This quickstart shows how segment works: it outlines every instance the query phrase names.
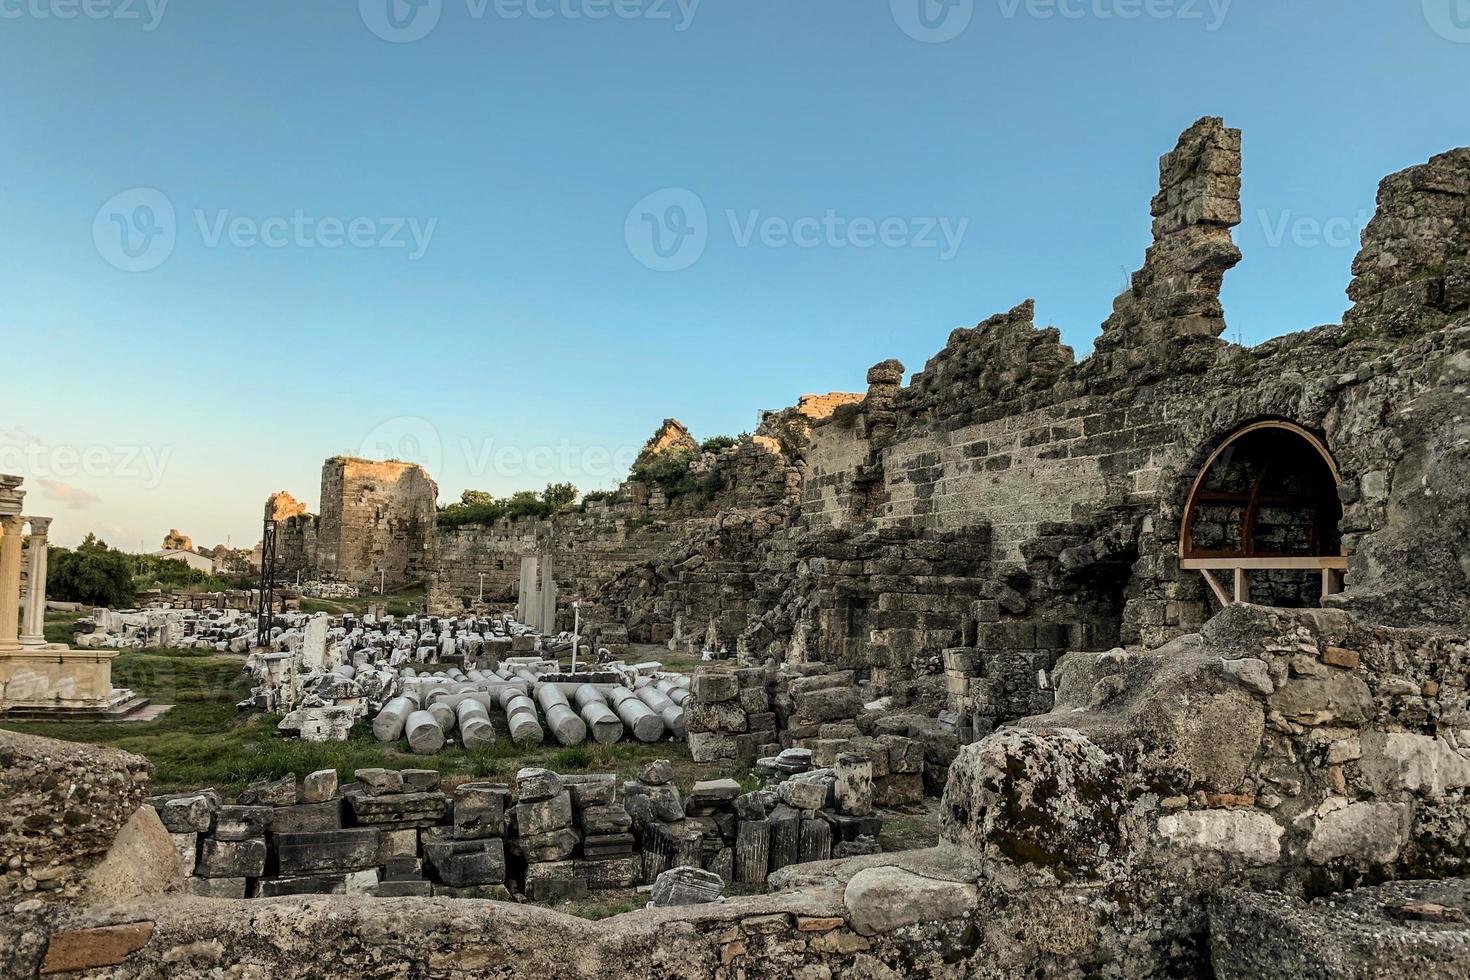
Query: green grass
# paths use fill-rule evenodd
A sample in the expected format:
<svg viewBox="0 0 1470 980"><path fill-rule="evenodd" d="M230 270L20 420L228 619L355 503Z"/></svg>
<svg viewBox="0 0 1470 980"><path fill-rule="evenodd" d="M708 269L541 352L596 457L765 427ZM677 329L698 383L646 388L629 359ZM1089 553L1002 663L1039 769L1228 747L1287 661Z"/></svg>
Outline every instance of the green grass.
<svg viewBox="0 0 1470 980"><path fill-rule="evenodd" d="M654 759L671 759L680 788L687 791L696 780L740 773L733 766L717 767L691 762L686 743L620 742L607 747L593 743L570 747L553 744L521 749L508 740L503 714L491 713L499 739L491 748L471 752L454 745L431 757L408 753L404 742L388 746L374 740L368 721L360 722L345 743L310 743L277 735L278 716L236 711L236 703L249 696L250 680L243 670L243 658L195 650L150 648L122 653L113 662L113 686L129 688L159 704L175 704L171 711L151 722L3 722L0 727L53 738L113 746L148 757L156 769L152 791L165 792L213 786L233 794L250 782L334 767L345 782L357 767L436 769L451 783L478 779L507 781L523 766L542 766L561 772L613 772L626 779ZM66 642L78 614L48 613L47 638Z"/></svg>
<svg viewBox="0 0 1470 980"><path fill-rule="evenodd" d="M416 586L405 590L384 595L366 594L348 598L332 599L303 597L300 601L301 611L308 613L326 612L335 615L346 613L365 615L370 605L386 603L388 613L396 618L422 611L427 589L422 586Z"/></svg>

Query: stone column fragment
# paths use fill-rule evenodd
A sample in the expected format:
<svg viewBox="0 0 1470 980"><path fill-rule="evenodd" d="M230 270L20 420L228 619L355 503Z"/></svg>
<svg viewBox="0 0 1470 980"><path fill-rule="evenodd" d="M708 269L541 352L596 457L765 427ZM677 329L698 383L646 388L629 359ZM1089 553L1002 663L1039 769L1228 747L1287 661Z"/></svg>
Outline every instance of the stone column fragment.
<svg viewBox="0 0 1470 980"><path fill-rule="evenodd" d="M740 883L761 884L765 882L769 869L770 845L770 828L766 819L740 821L735 847L735 880Z"/></svg>

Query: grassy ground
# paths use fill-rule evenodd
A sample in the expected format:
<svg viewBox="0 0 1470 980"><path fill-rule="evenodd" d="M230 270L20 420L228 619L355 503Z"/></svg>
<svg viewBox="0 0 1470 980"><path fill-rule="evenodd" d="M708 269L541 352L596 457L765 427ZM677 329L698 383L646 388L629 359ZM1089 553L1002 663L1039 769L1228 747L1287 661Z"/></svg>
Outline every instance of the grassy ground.
<svg viewBox="0 0 1470 980"><path fill-rule="evenodd" d="M475 752L451 746L434 756L420 757L406 751L406 744L384 745L373 739L368 722L360 722L347 742L318 744L283 738L276 733L277 716L237 711L235 705L250 694L242 657L191 650L152 648L121 653L113 664L114 686L130 688L160 704L175 704L173 709L155 721L139 723L39 722L5 722L0 727L54 738L114 746L145 756L156 766L155 787L161 792L211 786L233 793L249 782L335 767L345 782L357 767L436 768L451 782L475 779L508 780L523 765L545 766L559 772L613 772L628 778L653 759L666 758L673 762L677 781L686 791L695 780L740 772L692 762L686 744L622 742L612 745L517 747L506 738L503 715L492 714L492 722L502 737L493 747ZM50 613L46 633L52 641L67 642L77 614Z"/></svg>
<svg viewBox="0 0 1470 980"><path fill-rule="evenodd" d="M410 589L385 595L368 594L350 598L331 599L304 597L299 601L302 612L310 613L325 612L337 615L350 612L356 615L365 615L369 606L386 602L388 614L399 617L422 611L426 594L425 588L419 586Z"/></svg>

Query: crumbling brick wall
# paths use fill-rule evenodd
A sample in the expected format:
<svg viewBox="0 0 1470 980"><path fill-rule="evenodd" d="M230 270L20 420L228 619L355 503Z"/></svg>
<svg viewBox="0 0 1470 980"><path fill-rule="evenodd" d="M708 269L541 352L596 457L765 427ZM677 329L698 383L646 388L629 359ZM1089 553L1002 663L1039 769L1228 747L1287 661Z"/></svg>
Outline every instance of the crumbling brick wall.
<svg viewBox="0 0 1470 980"><path fill-rule="evenodd" d="M378 462L348 457L333 457L324 462L322 474L321 514L318 523L319 574L362 586L384 586L391 590L426 580L429 552L437 514L437 485L419 465L394 461Z"/></svg>

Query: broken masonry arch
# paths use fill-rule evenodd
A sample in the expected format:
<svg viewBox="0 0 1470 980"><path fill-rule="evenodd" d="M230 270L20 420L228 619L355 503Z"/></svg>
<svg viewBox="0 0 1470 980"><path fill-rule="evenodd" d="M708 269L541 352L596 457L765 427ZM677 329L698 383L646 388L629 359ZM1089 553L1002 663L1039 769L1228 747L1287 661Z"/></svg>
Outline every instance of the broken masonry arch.
<svg viewBox="0 0 1470 980"><path fill-rule="evenodd" d="M1254 601L1270 605L1298 607L1316 605L1318 599L1341 591L1342 575L1347 566L1339 528L1343 509L1336 490L1342 482L1341 472L1326 442L1307 428L1286 419L1266 418L1235 429L1221 440L1198 469L1185 499L1178 534L1178 556L1181 570L1197 570L1220 605Z"/></svg>

